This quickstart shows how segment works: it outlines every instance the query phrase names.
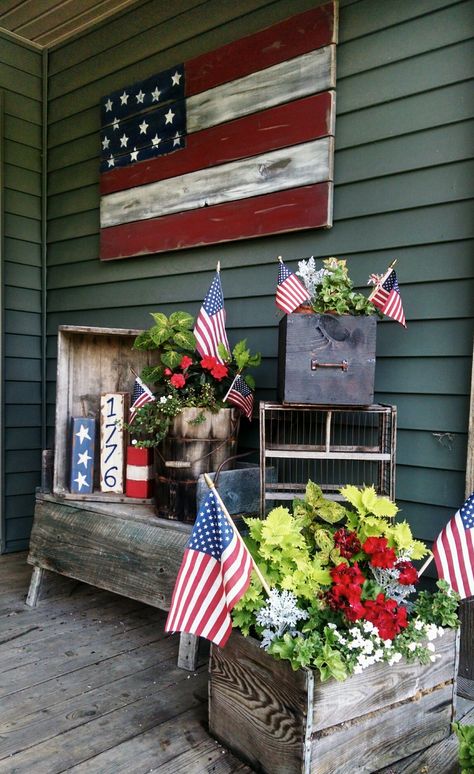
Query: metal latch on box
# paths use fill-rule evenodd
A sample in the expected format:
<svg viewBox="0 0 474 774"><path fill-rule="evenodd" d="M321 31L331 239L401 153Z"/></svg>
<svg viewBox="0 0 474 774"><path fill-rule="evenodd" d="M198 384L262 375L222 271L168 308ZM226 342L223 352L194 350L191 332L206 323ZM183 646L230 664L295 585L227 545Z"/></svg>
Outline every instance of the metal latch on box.
<svg viewBox="0 0 474 774"><path fill-rule="evenodd" d="M319 368L335 368L340 369L343 371L348 371L348 360L343 360L339 363L324 363L320 362L316 359L311 359L311 370L315 371Z"/></svg>

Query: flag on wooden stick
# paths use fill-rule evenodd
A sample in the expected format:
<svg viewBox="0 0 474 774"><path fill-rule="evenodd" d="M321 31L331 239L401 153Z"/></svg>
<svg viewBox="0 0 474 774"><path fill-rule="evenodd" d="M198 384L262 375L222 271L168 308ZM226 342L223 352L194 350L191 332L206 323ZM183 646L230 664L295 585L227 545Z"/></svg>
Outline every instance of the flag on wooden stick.
<svg viewBox="0 0 474 774"><path fill-rule="evenodd" d="M194 329L194 334L197 343L196 348L199 353L202 357L208 356L215 357L221 364L223 360L218 351L218 347L221 342L228 351L229 347L225 326L226 315L224 305L224 300L220 276L220 272L217 271L197 317Z"/></svg>
<svg viewBox="0 0 474 774"><path fill-rule="evenodd" d="M464 599L474 595L474 494L473 492L463 505L442 531L433 545L433 552L439 577L447 581L452 587Z"/></svg>
<svg viewBox="0 0 474 774"><path fill-rule="evenodd" d="M136 376L133 391L129 417L129 424L132 424L135 418L138 409L145 404L155 401L156 399L154 395L138 376Z"/></svg>
<svg viewBox="0 0 474 774"><path fill-rule="evenodd" d="M397 321L406 328L406 323L396 272L391 267L385 276L369 297L369 300L387 316Z"/></svg>
<svg viewBox="0 0 474 774"><path fill-rule="evenodd" d="M225 645L232 629L230 612L248 588L252 569L252 559L242 540L237 537L234 526L226 518L214 490L211 490L201 506L183 557L173 593L171 605L165 627L166 631L175 632L179 631L204 637L221 646Z"/></svg>
<svg viewBox="0 0 474 774"><path fill-rule="evenodd" d="M226 399L231 403L241 409L244 415L250 420L252 415L253 405L254 399L253 392L242 376L238 375L231 386Z"/></svg>
<svg viewBox="0 0 474 774"><path fill-rule="evenodd" d="M333 0L242 38L106 95L101 102L101 259L112 259L285 232L332 225L333 138L335 131L335 110L337 7Z"/></svg>
<svg viewBox="0 0 474 774"><path fill-rule="evenodd" d="M288 314L292 313L296 308L309 299L309 294L306 288L294 273L280 260L275 303L278 307Z"/></svg>

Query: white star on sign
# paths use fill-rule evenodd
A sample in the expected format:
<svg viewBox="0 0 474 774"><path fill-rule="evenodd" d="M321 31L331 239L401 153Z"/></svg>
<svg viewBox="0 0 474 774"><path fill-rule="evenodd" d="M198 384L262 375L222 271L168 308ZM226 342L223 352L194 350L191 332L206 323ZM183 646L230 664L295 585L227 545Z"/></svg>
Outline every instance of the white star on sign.
<svg viewBox="0 0 474 774"><path fill-rule="evenodd" d="M140 131L140 133L146 134L149 124L148 125L144 119L142 123L142 124L139 125Z"/></svg>
<svg viewBox="0 0 474 774"><path fill-rule="evenodd" d="M137 161L138 159L138 151L135 146L134 149L131 153L131 161Z"/></svg>
<svg viewBox="0 0 474 774"><path fill-rule="evenodd" d="M178 146L179 146L181 142L181 138L179 134L179 132L178 131L173 139L173 147Z"/></svg>
<svg viewBox="0 0 474 774"><path fill-rule="evenodd" d="M121 147L126 147L128 143L129 138L127 137L125 133L124 133L122 137L120 139Z"/></svg>
<svg viewBox="0 0 474 774"><path fill-rule="evenodd" d="M136 96L137 104L140 103L144 104L143 103L145 95L140 88L140 92L139 93L134 96Z"/></svg>
<svg viewBox="0 0 474 774"><path fill-rule="evenodd" d="M179 85L181 78L182 78L182 74L180 74L177 70L174 75L172 77L172 85Z"/></svg>
<svg viewBox="0 0 474 774"><path fill-rule="evenodd" d="M152 96L152 101L159 101L159 100L161 93L161 92L157 86L154 91L151 92Z"/></svg>
<svg viewBox="0 0 474 774"><path fill-rule="evenodd" d="M129 96L126 92L125 90L121 96L120 95L121 104L123 105L127 105L128 100Z"/></svg>
<svg viewBox="0 0 474 774"><path fill-rule="evenodd" d="M170 108L167 114L165 114L166 124L170 123L171 124L175 115L171 110L171 108Z"/></svg>
<svg viewBox="0 0 474 774"><path fill-rule="evenodd" d="M112 110L112 106L113 104L111 100L110 101L110 97L105 104L105 108L106 112L110 112Z"/></svg>
<svg viewBox="0 0 474 774"><path fill-rule="evenodd" d="M78 456L78 465L83 465L87 469L88 465L88 461L92 459L93 458L89 455L87 449L83 454L79 453Z"/></svg>
<svg viewBox="0 0 474 774"><path fill-rule="evenodd" d="M114 167L115 163L113 155L111 155L109 159L107 161L109 167Z"/></svg>
<svg viewBox="0 0 474 774"><path fill-rule="evenodd" d="M120 123L118 118L114 118L113 123L113 130L118 130L119 128L119 123Z"/></svg>
<svg viewBox="0 0 474 774"><path fill-rule="evenodd" d="M88 486L87 477L81 473L79 471L78 473L78 477L74 480L78 485L79 491L81 491L83 485L84 486Z"/></svg>
<svg viewBox="0 0 474 774"><path fill-rule="evenodd" d="M85 426L81 424L80 426L80 430L75 434L80 439L80 443L82 446L82 444L85 439L92 440L89 434L88 428Z"/></svg>
<svg viewBox="0 0 474 774"><path fill-rule="evenodd" d="M154 147L158 147L159 143L161 142L161 138L156 134L154 138L152 138L152 144Z"/></svg>
<svg viewBox="0 0 474 774"><path fill-rule="evenodd" d="M108 137L104 137L103 141L102 142L102 146L103 150L104 150L108 149L110 143L110 139Z"/></svg>

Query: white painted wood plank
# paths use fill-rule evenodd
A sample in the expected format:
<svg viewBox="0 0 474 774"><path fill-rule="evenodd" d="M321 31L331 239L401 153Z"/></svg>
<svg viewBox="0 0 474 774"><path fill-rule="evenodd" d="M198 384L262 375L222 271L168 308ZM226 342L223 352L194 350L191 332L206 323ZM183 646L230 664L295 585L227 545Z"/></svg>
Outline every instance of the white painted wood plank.
<svg viewBox="0 0 474 774"><path fill-rule="evenodd" d="M332 176L332 138L327 137L289 148L280 149L249 158L194 172L131 189L110 194L101 199L101 227L106 228L124 223L157 217L169 214L251 197L273 192L330 180Z"/></svg>
<svg viewBox="0 0 474 774"><path fill-rule="evenodd" d="M286 102L330 89L335 88L335 45L330 45L265 69L190 97L187 101L187 132L191 133Z"/></svg>
<svg viewBox="0 0 474 774"><path fill-rule="evenodd" d="M102 492L124 493L124 486L125 444L123 424L125 420L127 397L125 393L105 393L101 396L100 413L100 488Z"/></svg>

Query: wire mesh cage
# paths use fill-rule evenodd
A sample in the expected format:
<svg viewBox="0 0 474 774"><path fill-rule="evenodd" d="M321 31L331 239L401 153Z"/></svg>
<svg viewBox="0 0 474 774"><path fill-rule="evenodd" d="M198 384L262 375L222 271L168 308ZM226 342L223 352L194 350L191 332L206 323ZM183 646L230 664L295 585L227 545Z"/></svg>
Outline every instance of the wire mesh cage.
<svg viewBox="0 0 474 774"><path fill-rule="evenodd" d="M377 493L395 499L396 407L378 404L365 407L312 406L296 404L286 405L262 402L260 406L260 445L261 511L262 515L281 501L286 501L303 496L308 480L315 482L321 487L326 497L336 500L342 499L339 490L348 483L358 486L374 485Z"/></svg>

